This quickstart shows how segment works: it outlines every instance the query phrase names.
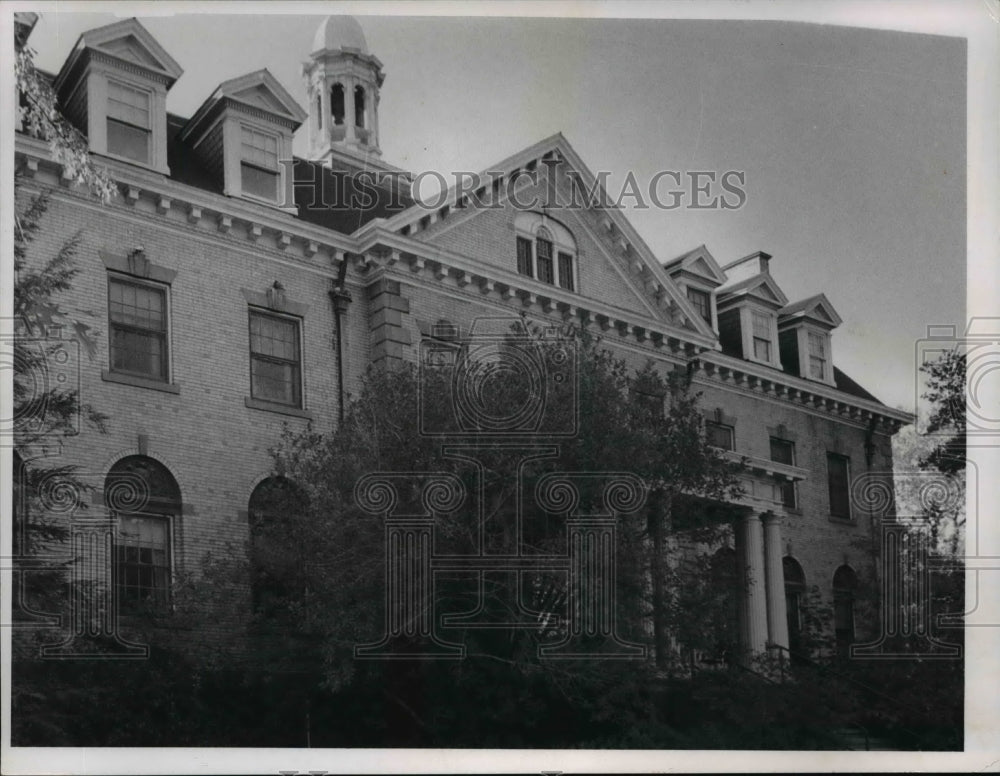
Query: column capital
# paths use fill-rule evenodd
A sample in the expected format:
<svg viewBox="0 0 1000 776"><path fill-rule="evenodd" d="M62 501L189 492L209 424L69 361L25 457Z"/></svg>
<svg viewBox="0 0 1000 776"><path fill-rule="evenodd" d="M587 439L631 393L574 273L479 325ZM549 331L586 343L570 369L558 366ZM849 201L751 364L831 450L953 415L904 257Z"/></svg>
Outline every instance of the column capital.
<svg viewBox="0 0 1000 776"><path fill-rule="evenodd" d="M768 511L761 513L760 518L765 525L773 525L775 524L780 525L784 519L784 515L773 511Z"/></svg>

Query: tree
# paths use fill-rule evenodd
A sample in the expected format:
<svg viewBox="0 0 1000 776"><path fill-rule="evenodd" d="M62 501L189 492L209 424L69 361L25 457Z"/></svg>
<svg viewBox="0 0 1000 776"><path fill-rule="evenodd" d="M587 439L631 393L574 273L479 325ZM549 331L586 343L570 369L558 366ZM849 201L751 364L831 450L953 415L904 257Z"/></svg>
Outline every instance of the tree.
<svg viewBox="0 0 1000 776"><path fill-rule="evenodd" d="M921 365L920 370L928 376L926 393L922 397L934 405L925 433L939 435L943 432L952 432L950 436L936 446L920 463L924 466L931 466L946 474L956 474L965 468L966 448L966 355L957 349L943 353L937 360Z"/></svg>
<svg viewBox="0 0 1000 776"><path fill-rule="evenodd" d="M581 510L595 508L602 495L598 472L625 471L642 479L646 493L645 509L622 517L618 532L618 620L623 638L646 642L650 616L656 623L653 647L664 666L682 614L671 602L668 561L670 518L693 495L720 500L736 494L733 466L703 440L701 414L685 373L660 374L651 363L634 372L595 339L576 330L552 342L540 328L516 324L497 348L495 361L478 372L467 361L462 368L479 380L474 396L484 417L511 418L528 399L523 382L510 376L509 359L529 348L540 363L553 364L569 354L579 385L574 397L571 380L550 383L542 426L537 432L501 441L483 432L473 440L455 435L432 438L420 429L449 428L458 401L454 369L476 349L476 341L436 343L445 367L419 369L411 365L370 370L337 431L287 436L275 451L276 473L303 488L309 504L258 526L254 541L258 583L290 592L276 609L295 618L295 630L315 637L311 643L331 687L342 687L357 669L353 645L378 641L384 597L385 535L380 519L358 508L355 485L372 472L442 472L458 479L468 496L462 507L441 515L435 527L438 553L469 553L484 545L493 553L516 553L518 536L526 553L566 553L566 519L519 494L534 494L554 472L594 474L574 480ZM501 618L521 609L533 612L534 626L511 629L468 630L461 635L471 653L527 670L540 670L534 657L536 645L557 642L562 632L554 625L566 601L565 579L552 573L485 573L487 615ZM480 603L467 574L441 574L439 589L444 611L469 611ZM689 516L685 527L691 542L708 541L722 529L717 521ZM419 514L419 488L403 476L397 508L401 514ZM528 461L525 450L552 447L552 454ZM546 432L575 425L576 434L556 437ZM527 576L527 595L518 599L517 587ZM464 445L462 451L442 454L445 445ZM482 496L482 523L472 503ZM520 496L523 525L516 524Z"/></svg>

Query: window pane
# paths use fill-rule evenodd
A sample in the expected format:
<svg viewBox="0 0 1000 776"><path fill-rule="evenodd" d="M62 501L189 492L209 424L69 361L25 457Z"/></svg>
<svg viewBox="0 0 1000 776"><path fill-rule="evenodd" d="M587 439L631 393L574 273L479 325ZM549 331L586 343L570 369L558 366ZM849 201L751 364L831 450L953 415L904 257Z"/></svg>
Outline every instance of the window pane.
<svg viewBox="0 0 1000 776"><path fill-rule="evenodd" d="M278 174L243 163L241 167L241 184L243 192L254 196L273 201L277 201L277 194Z"/></svg>
<svg viewBox="0 0 1000 776"><path fill-rule="evenodd" d="M536 242L536 261L537 279L543 282L551 284L554 283L553 252L553 247L551 242L539 238Z"/></svg>
<svg viewBox="0 0 1000 776"><path fill-rule="evenodd" d="M166 519L158 517L126 516L120 518L115 557L115 577L119 600L125 610L143 604L161 605L167 603L169 590L169 553L168 543L169 531Z"/></svg>
<svg viewBox="0 0 1000 776"><path fill-rule="evenodd" d="M825 337L819 334L812 332L808 332L809 350L810 354L821 358L825 357Z"/></svg>
<svg viewBox="0 0 1000 776"><path fill-rule="evenodd" d="M706 436L706 440L709 445L720 448L724 450L734 450L733 435L733 427L713 422L707 421L705 424Z"/></svg>
<svg viewBox="0 0 1000 776"><path fill-rule="evenodd" d="M754 336L770 341L771 337L771 318L767 315L756 311L752 313L752 324Z"/></svg>
<svg viewBox="0 0 1000 776"><path fill-rule="evenodd" d="M810 356L809 361L809 374L812 379L824 379L825 375L825 360L814 356Z"/></svg>
<svg viewBox="0 0 1000 776"><path fill-rule="evenodd" d="M762 361L771 362L771 342L768 340L754 337L753 344L755 359Z"/></svg>
<svg viewBox="0 0 1000 776"><path fill-rule="evenodd" d="M711 324L710 296L707 292L689 287L687 290L687 296L695 309L702 318Z"/></svg>
<svg viewBox="0 0 1000 776"><path fill-rule="evenodd" d="M297 370L293 365L274 362L255 358L251 364L252 378L252 397L287 404L298 404L297 389Z"/></svg>
<svg viewBox="0 0 1000 776"><path fill-rule="evenodd" d="M130 87L113 81L108 81L108 118L118 120L148 130L150 126L149 116L150 96L148 92Z"/></svg>
<svg viewBox="0 0 1000 776"><path fill-rule="evenodd" d="M110 118L107 122L107 148L109 153L143 163L149 163L149 131L132 126Z"/></svg>
<svg viewBox="0 0 1000 776"><path fill-rule="evenodd" d="M559 266L559 285L568 290L574 290L573 266L573 258L571 254L560 252L558 255Z"/></svg>
<svg viewBox="0 0 1000 776"><path fill-rule="evenodd" d="M292 320L259 314L251 314L251 348L254 353L289 360L298 360L298 328L296 323Z"/></svg>
<svg viewBox="0 0 1000 776"><path fill-rule="evenodd" d="M241 127L242 159L262 167L273 170L277 168L278 161L277 156L277 140L275 136L253 131L246 127Z"/></svg>
<svg viewBox="0 0 1000 776"><path fill-rule="evenodd" d="M771 437L770 443L771 460L780 463L790 465L794 465L794 447L792 443L787 441Z"/></svg>
<svg viewBox="0 0 1000 776"><path fill-rule="evenodd" d="M531 259L531 253L532 247L530 239L519 237L517 239L517 269L518 273L526 276L532 276Z"/></svg>

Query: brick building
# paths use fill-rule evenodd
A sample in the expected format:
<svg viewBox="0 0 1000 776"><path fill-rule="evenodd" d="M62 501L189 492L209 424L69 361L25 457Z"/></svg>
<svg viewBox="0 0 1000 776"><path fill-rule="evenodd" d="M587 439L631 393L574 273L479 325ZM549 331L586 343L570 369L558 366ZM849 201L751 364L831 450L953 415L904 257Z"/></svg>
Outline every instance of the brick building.
<svg viewBox="0 0 1000 776"><path fill-rule="evenodd" d="M835 366L833 344L840 317L824 294L789 301L761 251L721 266L703 244L680 257L656 257L618 209L519 206L513 201L568 202L596 179L562 135L550 137L495 165L472 189L449 192L433 210L412 201L406 174L381 159L378 112L383 70L353 18L331 17L320 26L302 69L309 104L301 107L265 68L211 87L204 102L191 118L167 111L168 90L183 75L182 68L134 18L84 33L52 81L64 111L121 186L122 196L105 206L64 177L45 144L20 132L15 143L26 191L51 191L51 205L32 255L51 256L71 234L83 230L78 259L82 272L62 302L72 312L93 311L104 335L95 358L79 360L81 396L113 416L108 433L66 438L61 461L80 466L102 504L117 484L138 477L150 487L150 506L137 515L118 509L119 539L113 563L122 607L135 600L170 600L172 580L197 566L206 553L247 542L249 505L271 472L269 452L283 428L330 430L369 364L417 358L419 341L445 320L463 336L477 318L527 314L534 320L591 327L628 360L690 370L703 397L707 438L743 464L744 495L734 525L732 552L747 581L739 601L742 642L753 652L795 643L801 596L814 585L834 607L836 636L843 645L856 637L853 606L859 580L875 578L877 541L873 517L851 502L850 481L864 471L891 471L891 437L910 417L881 403ZM308 157L287 165L295 132L308 132ZM367 207L324 207L333 198L368 197ZM379 173L370 186L353 174Z"/></svg>

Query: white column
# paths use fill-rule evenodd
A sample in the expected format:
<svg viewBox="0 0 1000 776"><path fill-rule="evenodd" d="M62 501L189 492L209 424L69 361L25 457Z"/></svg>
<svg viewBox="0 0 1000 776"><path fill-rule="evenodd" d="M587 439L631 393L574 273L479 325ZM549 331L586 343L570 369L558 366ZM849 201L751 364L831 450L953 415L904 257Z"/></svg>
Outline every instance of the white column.
<svg viewBox="0 0 1000 776"><path fill-rule="evenodd" d="M789 647L783 567L782 563L781 518L770 512L762 516L764 539L767 613L769 642L787 649ZM782 655L788 654L782 651Z"/></svg>
<svg viewBox="0 0 1000 776"><path fill-rule="evenodd" d="M768 631L767 610L765 589L763 529L759 515L751 512L736 520L736 549L740 574L740 630L741 646L745 656L750 657L765 653Z"/></svg>
<svg viewBox="0 0 1000 776"><path fill-rule="evenodd" d="M322 126L319 132L317 144L323 150L329 146L332 136L333 120L330 92L332 86L329 80L324 77L321 87L321 98Z"/></svg>

